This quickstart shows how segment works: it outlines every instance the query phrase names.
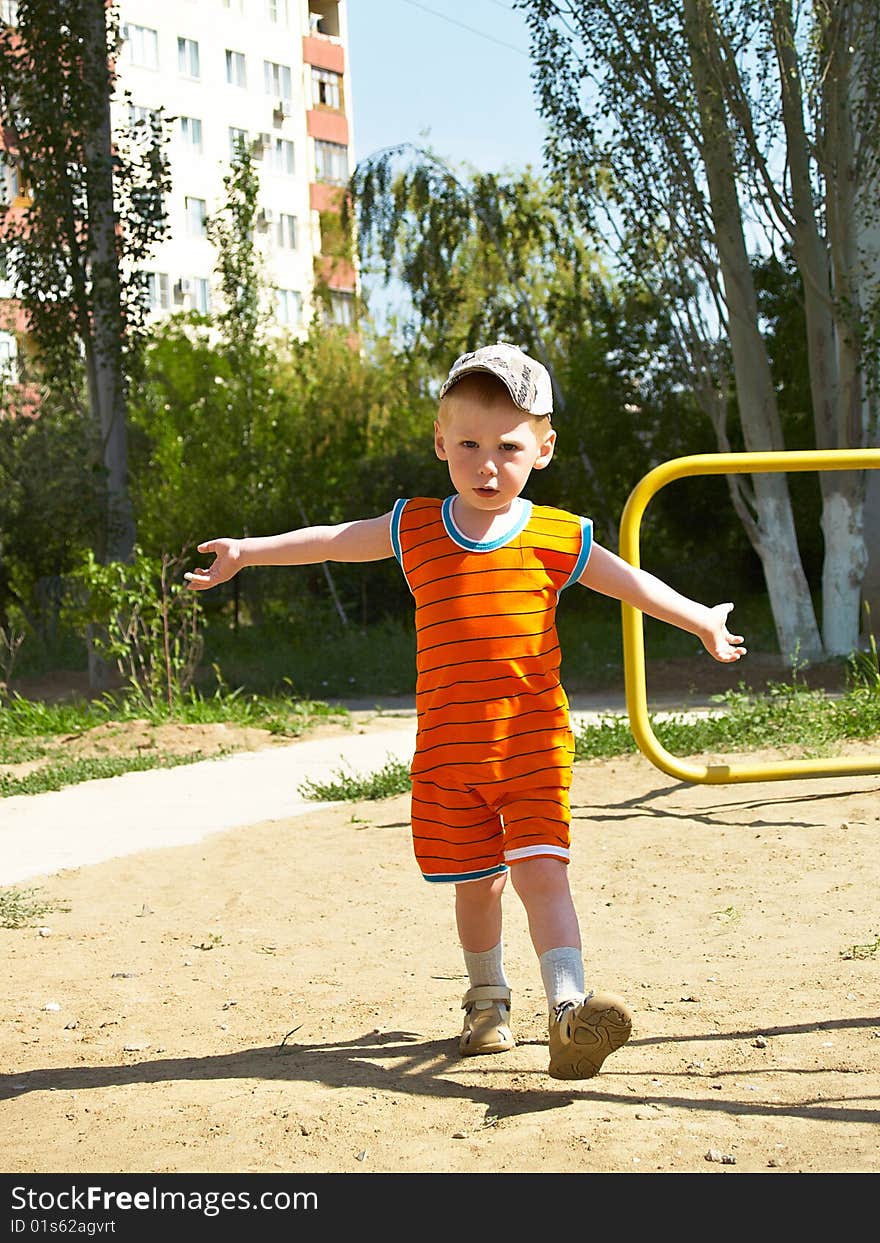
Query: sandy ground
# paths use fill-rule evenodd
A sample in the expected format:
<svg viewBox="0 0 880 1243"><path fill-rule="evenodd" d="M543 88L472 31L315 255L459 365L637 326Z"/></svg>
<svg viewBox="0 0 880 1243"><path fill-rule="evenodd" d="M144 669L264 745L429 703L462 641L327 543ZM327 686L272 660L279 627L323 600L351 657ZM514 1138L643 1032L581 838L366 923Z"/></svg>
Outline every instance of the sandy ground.
<svg viewBox="0 0 880 1243"><path fill-rule="evenodd" d="M511 890L506 901L506 967L514 995L515 1051L461 1060L457 1044L465 979L454 929L451 893L421 881L410 853L407 797L317 808L216 833L206 839L53 872L30 882L55 909L26 928L0 930L5 965L0 1034L4 1172L235 1173L877 1173L880 1169L880 966L877 880L880 861L880 778L870 775L714 787L681 784L637 757L575 766L572 879L582 923L589 985L623 993L636 1013L633 1037L593 1080L572 1085L548 1078L544 999L523 915ZM849 750L879 754L879 740Z"/></svg>

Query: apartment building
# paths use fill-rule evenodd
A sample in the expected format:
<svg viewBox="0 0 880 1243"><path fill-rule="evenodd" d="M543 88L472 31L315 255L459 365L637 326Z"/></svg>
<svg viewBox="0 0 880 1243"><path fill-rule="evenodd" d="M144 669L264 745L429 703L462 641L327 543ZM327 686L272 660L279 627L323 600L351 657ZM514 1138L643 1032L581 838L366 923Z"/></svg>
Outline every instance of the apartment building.
<svg viewBox="0 0 880 1243"><path fill-rule="evenodd" d="M207 238L206 220L225 200L223 181L238 143L246 144L257 161L260 183L257 241L274 294L272 312L277 324L296 331L310 317L316 277L327 276L334 319L350 323L355 282L352 268L336 264L332 272L322 267L320 213L333 205L333 193L348 180L351 142L351 121L344 0L122 0L120 11L124 40L118 63L120 92L129 92L130 102L116 102L116 124L124 123L123 107L135 121L161 106L173 120L170 146L171 180L168 240L158 247L149 268L151 309L161 315L184 307L209 312L215 304L215 252Z"/></svg>
<svg viewBox="0 0 880 1243"><path fill-rule="evenodd" d="M112 112L114 128L121 128L161 108L170 120L168 234L146 265L151 313L158 318L186 308L206 312L219 308L216 253L207 236L206 220L226 201L223 183L238 143L247 144L259 170L259 208L256 238L271 296L269 311L280 330L303 330L313 314L317 281L322 283L331 320L344 325L352 324L357 277L351 264L322 254L321 213L334 210L350 171L352 135L345 0L119 0L122 43L117 62L118 84ZM0 365L14 371L15 342L10 333L0 333ZM15 22L15 4L5 0L3 18ZM13 185L5 189L14 202L17 190ZM15 294L11 288L0 288L0 297Z"/></svg>

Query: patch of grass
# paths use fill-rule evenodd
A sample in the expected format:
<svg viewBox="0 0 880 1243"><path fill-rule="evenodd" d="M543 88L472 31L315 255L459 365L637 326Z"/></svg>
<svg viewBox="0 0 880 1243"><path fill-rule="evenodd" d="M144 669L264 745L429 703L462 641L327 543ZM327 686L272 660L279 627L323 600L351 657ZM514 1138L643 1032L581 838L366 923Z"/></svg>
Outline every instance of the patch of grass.
<svg viewBox="0 0 880 1243"><path fill-rule="evenodd" d="M0 797L35 794L57 791L65 787L87 781L117 776L130 772L173 767L209 758L200 752L183 755L155 754L76 759L52 764L21 777L0 774Z"/></svg>
<svg viewBox="0 0 880 1243"><path fill-rule="evenodd" d="M880 950L880 934L873 941L863 944L854 944L846 950L842 952L841 956L845 959L864 959L876 956Z"/></svg>
<svg viewBox="0 0 880 1243"><path fill-rule="evenodd" d="M796 684L772 684L766 694L757 695L740 690L716 698L722 709L715 715L688 719L684 714L651 723L659 743L675 755L693 755L708 751L740 751L771 746L798 746L815 753L826 752L847 739L870 738L880 734L880 695L858 687L837 698L819 690L808 690ZM608 758L637 751L626 717L608 717L596 725L583 725L575 736L575 759Z"/></svg>
<svg viewBox="0 0 880 1243"><path fill-rule="evenodd" d="M8 765L22 763L43 758L51 749L48 744L39 740L27 738L5 738L0 735L0 765Z"/></svg>
<svg viewBox="0 0 880 1243"><path fill-rule="evenodd" d="M277 692L269 696L261 696L238 689L232 691L222 684L211 695L205 696L194 690L178 698L171 711L163 704L148 708L140 701L136 702L124 692L108 693L98 699L50 703L28 700L15 693L0 711L0 745L11 739L37 739L66 734L80 734L107 721L146 720L153 724L172 722L184 724L224 723L268 729L271 733L298 736L318 721L345 719L348 715L344 708L334 708L322 701L301 698L290 693Z"/></svg>
<svg viewBox="0 0 880 1243"><path fill-rule="evenodd" d="M207 724L222 723L238 726L264 729L275 735L299 737L318 722L347 719L349 713L343 708L333 708L322 701L300 698L289 694L277 693L268 696L246 693L240 688L232 691L222 687L209 696L192 691L176 703L172 712L160 705L147 711L123 697L112 703L105 702L108 716L116 720L145 719L156 725L171 721L183 724Z"/></svg>
<svg viewBox="0 0 880 1243"><path fill-rule="evenodd" d="M411 787L409 764L390 756L383 768L371 774L361 774L343 769L336 769L328 782L306 781L297 790L305 798L321 801L377 800L408 792Z"/></svg>
<svg viewBox="0 0 880 1243"><path fill-rule="evenodd" d="M47 703L37 700L29 700L17 694L13 694L0 711L0 740L35 738L78 733L106 721L109 704L103 700Z"/></svg>
<svg viewBox="0 0 880 1243"><path fill-rule="evenodd" d="M0 928L14 929L28 926L41 917L54 911L68 909L59 907L38 897L39 890L35 888L20 889L14 888L0 891Z"/></svg>

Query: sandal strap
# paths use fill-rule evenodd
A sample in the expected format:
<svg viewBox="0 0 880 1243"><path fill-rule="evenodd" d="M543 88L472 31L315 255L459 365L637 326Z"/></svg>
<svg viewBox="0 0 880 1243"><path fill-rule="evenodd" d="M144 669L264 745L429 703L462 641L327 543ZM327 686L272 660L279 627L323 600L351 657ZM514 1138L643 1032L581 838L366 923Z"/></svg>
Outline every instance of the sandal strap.
<svg viewBox="0 0 880 1243"><path fill-rule="evenodd" d="M509 1007L511 1002L511 990L502 986L477 986L469 989L465 994L460 1007L466 1009L478 1002L486 1002L497 1001L502 1002Z"/></svg>

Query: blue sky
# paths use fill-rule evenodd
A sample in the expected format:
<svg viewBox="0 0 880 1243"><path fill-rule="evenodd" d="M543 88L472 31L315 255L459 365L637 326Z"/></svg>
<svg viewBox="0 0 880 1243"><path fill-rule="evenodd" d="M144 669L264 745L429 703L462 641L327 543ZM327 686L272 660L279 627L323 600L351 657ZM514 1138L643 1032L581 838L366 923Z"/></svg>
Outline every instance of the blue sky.
<svg viewBox="0 0 880 1243"><path fill-rule="evenodd" d="M485 172L531 167L540 171L543 128L535 104L528 53L529 41L524 16L503 0L347 0L356 161L384 147L407 142L429 147L442 159L464 171L468 165Z"/></svg>

